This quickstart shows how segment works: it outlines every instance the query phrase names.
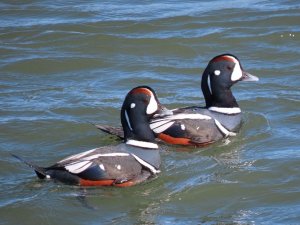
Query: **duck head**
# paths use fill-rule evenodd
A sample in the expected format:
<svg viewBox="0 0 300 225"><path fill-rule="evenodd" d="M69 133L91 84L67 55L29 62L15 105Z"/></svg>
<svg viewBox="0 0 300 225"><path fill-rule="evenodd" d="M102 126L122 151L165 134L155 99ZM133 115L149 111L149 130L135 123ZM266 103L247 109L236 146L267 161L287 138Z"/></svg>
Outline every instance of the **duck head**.
<svg viewBox="0 0 300 225"><path fill-rule="evenodd" d="M211 107L232 108L236 107L237 109L238 105L231 91L231 86L240 81L257 81L259 80L256 76L252 75L244 70L238 58L231 54L223 54L217 56L210 60L202 76L202 80L201 85L202 89L205 99L207 108Z"/></svg>
<svg viewBox="0 0 300 225"><path fill-rule="evenodd" d="M130 144L137 142L154 143L155 141L155 136L149 125L150 119L156 114L164 114L169 111L160 104L155 92L153 89L147 86L139 86L132 89L127 95L123 103L121 111L121 120L122 126L124 131L125 143ZM142 147L150 146L154 146L146 144Z"/></svg>

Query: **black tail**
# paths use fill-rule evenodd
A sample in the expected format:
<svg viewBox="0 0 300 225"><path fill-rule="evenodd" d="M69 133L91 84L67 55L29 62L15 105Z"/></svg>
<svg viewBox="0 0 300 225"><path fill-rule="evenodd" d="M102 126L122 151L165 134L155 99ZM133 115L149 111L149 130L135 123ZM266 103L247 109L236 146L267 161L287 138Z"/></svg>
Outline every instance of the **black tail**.
<svg viewBox="0 0 300 225"><path fill-rule="evenodd" d="M35 172L40 179L44 179L46 176L46 172L45 168L38 166L32 163L27 161L20 157L16 155L11 153L12 156L22 162L29 166L30 168L34 169Z"/></svg>
<svg viewBox="0 0 300 225"><path fill-rule="evenodd" d="M115 127L107 125L101 125L97 124L99 125L93 125L97 128L102 131L109 134L116 136L121 139L124 139L124 133L122 127Z"/></svg>

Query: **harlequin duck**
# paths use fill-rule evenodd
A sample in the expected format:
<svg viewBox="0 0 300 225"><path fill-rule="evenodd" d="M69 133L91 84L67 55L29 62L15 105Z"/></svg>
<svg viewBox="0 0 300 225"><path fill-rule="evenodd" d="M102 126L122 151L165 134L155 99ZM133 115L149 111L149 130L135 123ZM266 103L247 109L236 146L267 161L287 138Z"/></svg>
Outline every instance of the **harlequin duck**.
<svg viewBox="0 0 300 225"><path fill-rule="evenodd" d="M202 107L193 106L193 107L180 108L172 110L172 115L163 116L155 115L151 121L150 126L158 138L170 144L188 145L201 146L209 144L226 137L235 136L241 125L242 120L241 111L236 100L231 91L231 86L240 81L258 81L258 78L244 71L238 58L231 54L223 54L217 56L210 60L206 68L203 72L201 86L203 94L205 98L206 106ZM115 134L122 137L122 129L107 126L95 125L100 129L108 133Z"/></svg>
<svg viewBox="0 0 300 225"><path fill-rule="evenodd" d="M42 179L53 179L68 184L86 186L115 186L122 187L131 186L142 182L158 174L161 161L158 146L155 142L155 137L153 132L149 126L150 119L154 113L160 113L161 106L154 91L150 88L146 86L140 86L131 90L127 95L124 101L121 111L121 120L125 136L124 143L114 146L110 146L97 148L77 154L73 155L62 160L49 167L40 167L26 161L15 155L14 156L34 169L38 177Z"/></svg>

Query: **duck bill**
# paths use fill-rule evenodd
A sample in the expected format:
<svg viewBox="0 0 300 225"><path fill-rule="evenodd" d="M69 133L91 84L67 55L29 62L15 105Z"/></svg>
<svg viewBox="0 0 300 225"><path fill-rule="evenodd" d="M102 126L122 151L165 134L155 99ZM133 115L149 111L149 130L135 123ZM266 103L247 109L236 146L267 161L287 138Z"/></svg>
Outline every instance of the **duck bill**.
<svg viewBox="0 0 300 225"><path fill-rule="evenodd" d="M173 115L173 111L168 109L164 106L160 104L158 106L158 110L156 112L153 116L153 118L163 117Z"/></svg>
<svg viewBox="0 0 300 225"><path fill-rule="evenodd" d="M244 71L243 70L241 81L259 81L259 78L251 74Z"/></svg>

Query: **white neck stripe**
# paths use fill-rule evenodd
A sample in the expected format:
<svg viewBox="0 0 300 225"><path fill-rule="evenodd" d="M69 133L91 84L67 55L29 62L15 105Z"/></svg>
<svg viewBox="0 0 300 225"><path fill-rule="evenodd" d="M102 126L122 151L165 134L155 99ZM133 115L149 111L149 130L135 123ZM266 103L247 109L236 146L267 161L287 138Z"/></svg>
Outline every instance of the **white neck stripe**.
<svg viewBox="0 0 300 225"><path fill-rule="evenodd" d="M159 146L155 143L141 141L133 140L128 140L127 139L126 144L130 145L144 148L148 148L157 149L158 147Z"/></svg>
<svg viewBox="0 0 300 225"><path fill-rule="evenodd" d="M221 107L217 107L211 106L213 107L209 107L208 110L221 113L228 114L236 114L241 113L241 109L238 107L229 108Z"/></svg>

